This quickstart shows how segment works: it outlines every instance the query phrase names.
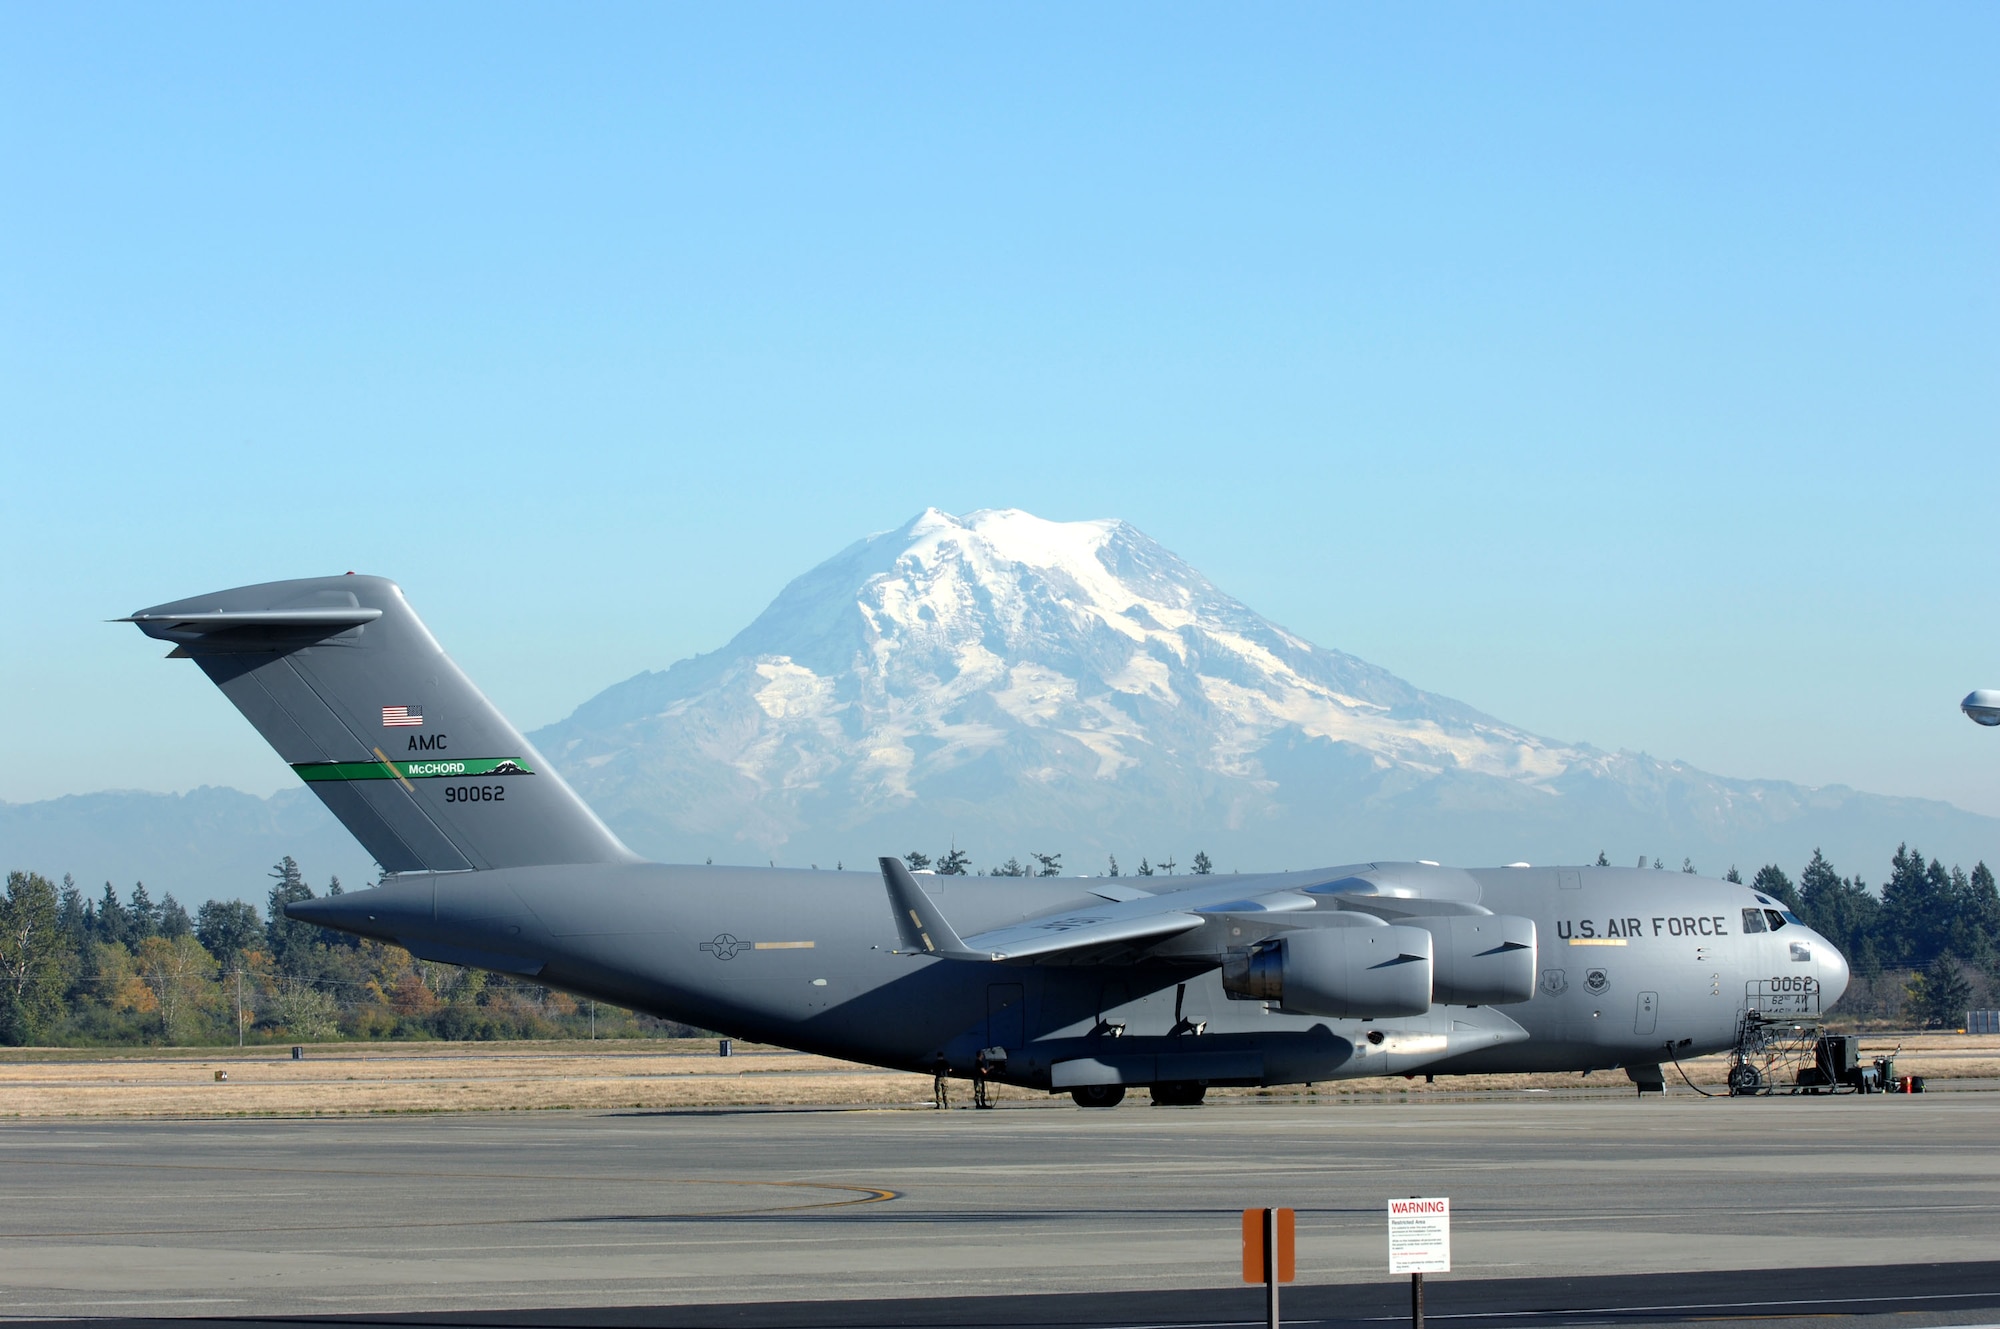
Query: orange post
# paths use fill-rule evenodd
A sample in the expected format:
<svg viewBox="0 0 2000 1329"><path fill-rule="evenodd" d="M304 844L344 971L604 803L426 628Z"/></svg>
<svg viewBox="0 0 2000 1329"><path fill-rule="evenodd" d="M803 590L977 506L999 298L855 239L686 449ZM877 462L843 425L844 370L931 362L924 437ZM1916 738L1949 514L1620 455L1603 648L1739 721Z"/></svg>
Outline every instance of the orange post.
<svg viewBox="0 0 2000 1329"><path fill-rule="evenodd" d="M1245 1282L1265 1284L1266 1289L1266 1329L1279 1329L1279 1285L1295 1279L1295 1214L1291 1208L1274 1209L1245 1209L1242 1218L1243 1248L1243 1277Z"/></svg>
<svg viewBox="0 0 2000 1329"><path fill-rule="evenodd" d="M1263 1283L1269 1281L1285 1283L1295 1281L1295 1211L1289 1208L1276 1209L1276 1241L1277 1267L1275 1271L1268 1270L1265 1235L1267 1209L1245 1209L1242 1218L1243 1250L1243 1280L1248 1283ZM1270 1278L1273 1271L1277 1278Z"/></svg>

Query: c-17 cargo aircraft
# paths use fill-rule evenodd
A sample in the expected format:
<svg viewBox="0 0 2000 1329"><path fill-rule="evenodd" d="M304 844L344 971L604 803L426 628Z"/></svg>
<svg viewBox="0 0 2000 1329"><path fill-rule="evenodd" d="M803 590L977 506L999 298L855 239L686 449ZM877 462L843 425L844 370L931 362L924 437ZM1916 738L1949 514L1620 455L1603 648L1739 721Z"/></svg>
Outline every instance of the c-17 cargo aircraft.
<svg viewBox="0 0 2000 1329"><path fill-rule="evenodd" d="M1465 870L1428 863L1364 862L1307 871L1140 879L943 877L883 857L877 873L652 864L628 850L450 660L390 580L353 574L241 587L146 609L125 618L200 666L385 870L377 887L288 906L291 917L402 946L421 958L527 977L558 989L740 1037L907 1071L984 1076L1108 1108L1142 1085L1157 1104L1193 1105L1214 1085L1287 1085L1380 1075L1625 1070L1642 1087L1659 1084L1663 1062L1733 1048L1751 1014L1815 1014L1842 994L1849 972L1839 952L1778 902L1741 885L1677 873L1596 867Z"/></svg>

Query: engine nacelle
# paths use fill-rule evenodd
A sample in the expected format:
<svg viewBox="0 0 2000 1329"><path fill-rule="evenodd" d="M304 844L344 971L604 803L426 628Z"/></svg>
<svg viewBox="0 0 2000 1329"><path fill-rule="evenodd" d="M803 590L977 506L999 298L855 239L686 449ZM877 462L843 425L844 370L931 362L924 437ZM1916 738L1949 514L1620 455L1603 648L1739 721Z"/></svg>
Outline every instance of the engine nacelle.
<svg viewBox="0 0 2000 1329"><path fill-rule="evenodd" d="M1533 919L1500 915L1452 915L1407 920L1408 926L1426 930L1435 938L1432 996L1437 1003L1452 1005L1497 1005L1524 1002L1534 997L1537 981L1537 932Z"/></svg>
<svg viewBox="0 0 2000 1329"><path fill-rule="evenodd" d="M1244 999L1274 1001L1287 1013L1336 1017L1389 1018L1424 1014L1432 1003L1434 939L1428 930L1410 926L1318 927L1289 932L1265 942L1223 967L1222 983L1227 993Z"/></svg>

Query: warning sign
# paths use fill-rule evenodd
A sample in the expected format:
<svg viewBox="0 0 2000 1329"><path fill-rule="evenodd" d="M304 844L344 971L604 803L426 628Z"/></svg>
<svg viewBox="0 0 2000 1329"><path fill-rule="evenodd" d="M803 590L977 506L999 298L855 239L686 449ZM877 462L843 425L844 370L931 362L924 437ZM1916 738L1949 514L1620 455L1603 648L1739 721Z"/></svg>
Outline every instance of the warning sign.
<svg viewBox="0 0 2000 1329"><path fill-rule="evenodd" d="M1448 1198L1411 1198L1388 1200L1390 1274L1445 1273L1450 1272L1450 1225L1449 1202Z"/></svg>

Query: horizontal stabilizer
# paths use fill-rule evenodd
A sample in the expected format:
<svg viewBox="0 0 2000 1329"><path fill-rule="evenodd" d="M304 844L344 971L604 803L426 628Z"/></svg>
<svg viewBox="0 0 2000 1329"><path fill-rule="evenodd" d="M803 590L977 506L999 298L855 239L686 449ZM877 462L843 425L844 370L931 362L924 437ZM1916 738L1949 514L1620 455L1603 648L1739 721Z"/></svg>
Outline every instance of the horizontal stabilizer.
<svg viewBox="0 0 2000 1329"><path fill-rule="evenodd" d="M186 640L241 627L330 628L342 629L376 621L384 614L380 608L351 607L270 611L227 611L180 613L138 613L109 621L137 624L149 634L163 639Z"/></svg>
<svg viewBox="0 0 2000 1329"><path fill-rule="evenodd" d="M176 644L170 659L204 655L295 650L332 639L377 621L384 615L381 608L354 605L328 608L290 608L281 610L168 612L145 611L110 621L136 624L146 635Z"/></svg>

